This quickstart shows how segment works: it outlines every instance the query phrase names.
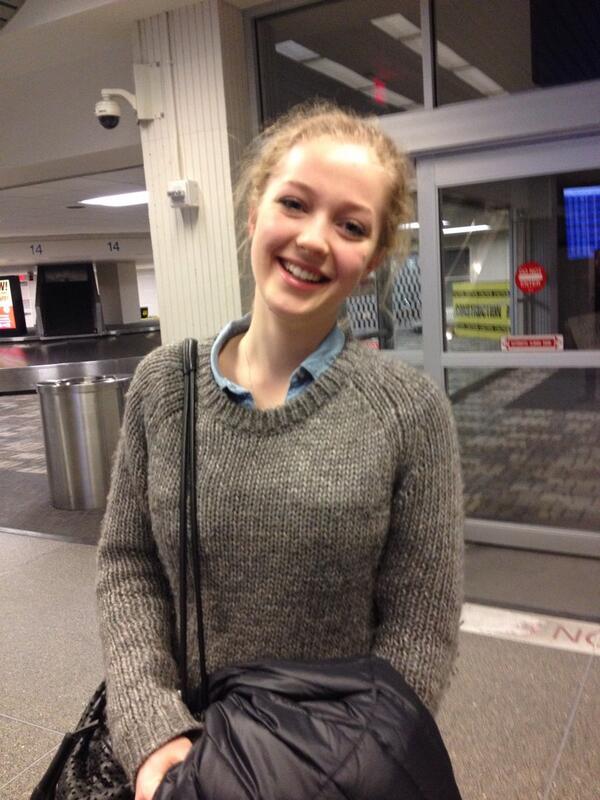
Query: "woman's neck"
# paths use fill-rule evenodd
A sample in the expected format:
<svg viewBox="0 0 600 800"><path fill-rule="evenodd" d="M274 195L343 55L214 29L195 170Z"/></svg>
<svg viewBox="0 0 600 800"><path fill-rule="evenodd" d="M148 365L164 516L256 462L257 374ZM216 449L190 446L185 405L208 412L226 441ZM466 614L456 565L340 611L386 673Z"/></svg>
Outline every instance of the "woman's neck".
<svg viewBox="0 0 600 800"><path fill-rule="evenodd" d="M302 320L282 320L269 313L263 315L260 303L256 302L248 331L229 340L219 355L219 367L223 375L251 392L257 409L274 408L285 403L291 375L308 356L315 351L333 327L334 323L314 325Z"/></svg>
<svg viewBox="0 0 600 800"><path fill-rule="evenodd" d="M313 353L333 328L334 322L315 324L302 320L290 320L279 318L269 313L261 313L260 305L256 304L253 312L250 326L241 343L244 358L249 362L254 380L264 384L270 382L277 384L284 380L288 380L293 373L308 356Z"/></svg>

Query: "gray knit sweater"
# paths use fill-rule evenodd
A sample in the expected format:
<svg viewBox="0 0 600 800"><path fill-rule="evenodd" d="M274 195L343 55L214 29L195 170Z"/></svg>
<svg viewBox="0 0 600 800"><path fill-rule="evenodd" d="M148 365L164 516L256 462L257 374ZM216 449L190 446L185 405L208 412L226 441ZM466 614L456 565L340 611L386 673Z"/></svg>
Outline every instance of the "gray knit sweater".
<svg viewBox="0 0 600 800"><path fill-rule="evenodd" d="M197 501L201 544L208 669L270 657L307 660L374 653L388 659L434 711L449 677L455 651L462 594L462 504L459 454L448 401L430 380L400 362L393 362L350 342L328 370L298 397L275 409L262 411L236 405L216 386L209 366L210 344L199 346L197 393ZM173 737L200 727L180 700L175 659L178 582L178 522L182 396L181 344L157 348L139 365L130 387L98 554L99 618L108 684L108 715L114 750L131 778L150 752ZM195 647L190 654L191 675L198 674L198 655Z"/></svg>

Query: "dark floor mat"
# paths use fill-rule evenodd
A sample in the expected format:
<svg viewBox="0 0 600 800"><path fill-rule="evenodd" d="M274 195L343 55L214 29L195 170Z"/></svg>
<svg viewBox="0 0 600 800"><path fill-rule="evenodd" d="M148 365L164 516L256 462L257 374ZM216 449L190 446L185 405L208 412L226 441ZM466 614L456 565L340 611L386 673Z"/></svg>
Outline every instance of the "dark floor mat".
<svg viewBox="0 0 600 800"><path fill-rule="evenodd" d="M518 409L532 409L586 411L598 411L600 404L600 370L594 369L560 369L528 391L524 393L507 405L507 408Z"/></svg>
<svg viewBox="0 0 600 800"><path fill-rule="evenodd" d="M9 470L0 470L0 527L17 529L62 536L79 543L94 544L98 541L103 511L70 511L57 509L52 506L49 493L47 476Z"/></svg>

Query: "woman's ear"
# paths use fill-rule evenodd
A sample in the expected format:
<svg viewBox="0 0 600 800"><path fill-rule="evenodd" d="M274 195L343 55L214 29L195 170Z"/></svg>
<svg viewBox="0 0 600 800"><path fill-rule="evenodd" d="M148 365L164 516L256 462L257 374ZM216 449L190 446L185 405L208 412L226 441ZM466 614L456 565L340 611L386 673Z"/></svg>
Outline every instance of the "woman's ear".
<svg viewBox="0 0 600 800"><path fill-rule="evenodd" d="M385 255L385 251L381 248L378 248L373 255L367 267L365 272L365 276L369 275L373 272L379 267L383 260Z"/></svg>

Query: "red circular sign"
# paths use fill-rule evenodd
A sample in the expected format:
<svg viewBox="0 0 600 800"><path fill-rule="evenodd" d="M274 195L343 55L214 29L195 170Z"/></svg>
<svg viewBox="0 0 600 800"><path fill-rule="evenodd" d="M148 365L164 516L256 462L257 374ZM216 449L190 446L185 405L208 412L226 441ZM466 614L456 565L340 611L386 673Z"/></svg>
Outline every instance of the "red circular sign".
<svg viewBox="0 0 600 800"><path fill-rule="evenodd" d="M548 277L546 269L542 265L535 261L522 263L518 268L515 277L515 282L518 288L525 294L532 294L541 290L546 286Z"/></svg>

